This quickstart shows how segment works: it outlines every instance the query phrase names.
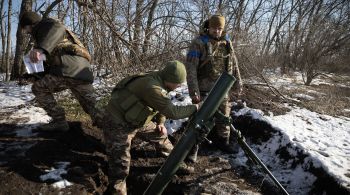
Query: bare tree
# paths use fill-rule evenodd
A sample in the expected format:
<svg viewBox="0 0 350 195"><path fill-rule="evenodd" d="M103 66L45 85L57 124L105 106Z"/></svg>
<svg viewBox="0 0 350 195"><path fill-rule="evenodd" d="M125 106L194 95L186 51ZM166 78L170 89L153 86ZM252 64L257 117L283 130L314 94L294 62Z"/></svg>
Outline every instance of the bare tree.
<svg viewBox="0 0 350 195"><path fill-rule="evenodd" d="M11 24L12 6L12 0L8 0L8 24L7 37L6 52L5 57L6 55L6 76L5 80L7 81L10 80L10 71L11 49Z"/></svg>
<svg viewBox="0 0 350 195"><path fill-rule="evenodd" d="M43 14L43 16L44 18L49 16L49 15L55 7L56 6L60 4L63 0L56 0L54 1L48 6ZM59 17L60 16L56 17L59 18Z"/></svg>
<svg viewBox="0 0 350 195"><path fill-rule="evenodd" d="M320 68L324 59L334 57L334 54L340 51L345 46L350 45L350 36L349 29L350 21L347 15L349 11L345 5L350 3L344 0L342 1L315 1L310 7L305 18L305 25L299 39L300 40L301 52L299 56L297 56L297 62L299 62L300 69L303 71L304 84L309 85L313 79L320 74Z"/></svg>
<svg viewBox="0 0 350 195"><path fill-rule="evenodd" d="M158 4L159 0L153 0L149 12L147 20L147 22L145 30L145 37L143 45L143 53L146 54L147 54L148 50L149 50L150 42L151 37L152 29L151 29L155 12L156 8Z"/></svg>
<svg viewBox="0 0 350 195"><path fill-rule="evenodd" d="M0 15L1 19L0 22L1 20L1 33L2 47L1 60L1 64L0 68L1 72L5 71L6 67L5 66L5 57L6 41L6 34L5 27L5 23L4 19L5 21L4 4L4 0L1 0L1 11Z"/></svg>
<svg viewBox="0 0 350 195"><path fill-rule="evenodd" d="M145 1L137 0L54 0L49 4L37 6L43 15L57 17L69 28L77 34L92 55L93 68L100 75L112 74L118 79L127 74L141 72L161 67L164 61L171 59L183 60L188 44L198 33L201 25L212 14L221 13L226 17L227 31L234 43L235 49L243 69L249 71L251 64L244 60L244 56L250 56L252 62L256 62L256 69L263 70L266 66L275 67L281 67L283 72L298 69L304 71L305 83L309 83L318 73L324 59L333 59L346 62L346 53L349 49L349 2L345 0L302 1L298 0L287 1L241 0L234 1L224 0L215 1L183 0L149 0ZM13 78L18 75L15 71L19 70L23 48L25 43L18 29L17 34L16 54L12 74ZM26 9L31 10L33 0L23 0L21 10L27 5ZM7 34L6 30L2 27L2 35Z"/></svg>
<svg viewBox="0 0 350 195"><path fill-rule="evenodd" d="M23 53L26 49L25 49L28 44L29 40L30 39L26 38L22 32L22 29L20 25L18 23L17 27L16 38L16 46L15 53L14 62L11 73L11 80L14 80L18 78L22 72L20 72L21 67L23 67L22 63L22 59ZM32 0L22 0L19 16L19 19L25 11L31 11L32 4Z"/></svg>

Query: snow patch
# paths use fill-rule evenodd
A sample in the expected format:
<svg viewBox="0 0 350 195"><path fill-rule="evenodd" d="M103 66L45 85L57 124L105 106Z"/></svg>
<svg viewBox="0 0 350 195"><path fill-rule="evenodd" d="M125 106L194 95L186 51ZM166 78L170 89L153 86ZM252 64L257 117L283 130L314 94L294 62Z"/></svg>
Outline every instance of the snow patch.
<svg viewBox="0 0 350 195"><path fill-rule="evenodd" d="M64 188L72 185L74 185L60 176L67 173L66 168L70 163L71 162L57 162L56 165L57 168L51 168L50 170L46 170L44 171L48 173L44 175L39 176L42 181L53 180L58 181L54 183L53 182L52 186L58 188Z"/></svg>

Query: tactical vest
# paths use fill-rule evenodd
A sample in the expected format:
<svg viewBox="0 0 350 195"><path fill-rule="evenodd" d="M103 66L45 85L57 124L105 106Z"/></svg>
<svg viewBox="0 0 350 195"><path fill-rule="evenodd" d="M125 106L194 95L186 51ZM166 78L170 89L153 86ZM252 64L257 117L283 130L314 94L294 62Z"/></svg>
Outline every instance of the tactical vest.
<svg viewBox="0 0 350 195"><path fill-rule="evenodd" d="M198 75L199 79L207 78L211 78L215 80L220 76L222 72L226 71L228 72L231 68L232 70L232 62L231 58L232 48L231 43L227 37L226 36L224 40L219 41L220 45L217 47L215 51L213 51L213 46L208 35L203 35L199 37L201 38L200 39L205 45L205 46L207 53L207 57L199 66L198 71ZM223 47L222 44L226 44Z"/></svg>
<svg viewBox="0 0 350 195"><path fill-rule="evenodd" d="M66 53L71 55L75 55L83 57L89 61L90 62L91 61L91 57L88 51L81 42L76 36L75 34L66 28L66 33L63 40L57 45L52 53L54 55L62 53Z"/></svg>
<svg viewBox="0 0 350 195"><path fill-rule="evenodd" d="M128 123L133 125L139 127L143 126L149 123L152 119L158 112L148 106L127 87L130 83L139 78L146 76L148 74L138 74L140 75L135 75L125 78L119 82L113 90L112 95L112 103L108 105L109 111L113 113L115 111L122 115L124 121L128 122ZM114 110L118 108L118 111ZM113 109L113 105L115 106Z"/></svg>

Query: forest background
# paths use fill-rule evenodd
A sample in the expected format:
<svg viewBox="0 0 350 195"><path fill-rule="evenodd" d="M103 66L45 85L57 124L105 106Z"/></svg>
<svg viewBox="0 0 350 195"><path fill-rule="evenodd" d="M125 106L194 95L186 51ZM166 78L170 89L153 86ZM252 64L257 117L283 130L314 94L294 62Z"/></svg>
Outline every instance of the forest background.
<svg viewBox="0 0 350 195"><path fill-rule="evenodd" d="M213 14L220 13L226 17L226 31L232 40L238 57L243 79L258 75L264 79L260 72L267 68L280 68L282 74L287 74L292 71L301 71L305 85L310 85L313 79L325 72L342 73L350 73L350 1L344 0L212 0L82 0L24 0L20 1L6 0L1 0L1 41L0 54L1 58L0 71L7 74L4 80L17 80L25 71L21 57L30 49L30 37L23 34L18 23L18 18L24 11L31 10L37 11L43 15L56 18L63 22L69 29L76 33L91 53L94 72L97 76L110 77L118 80L127 74L143 72L161 67L166 60L178 59L184 61L187 49L190 42L198 33L202 23Z"/></svg>

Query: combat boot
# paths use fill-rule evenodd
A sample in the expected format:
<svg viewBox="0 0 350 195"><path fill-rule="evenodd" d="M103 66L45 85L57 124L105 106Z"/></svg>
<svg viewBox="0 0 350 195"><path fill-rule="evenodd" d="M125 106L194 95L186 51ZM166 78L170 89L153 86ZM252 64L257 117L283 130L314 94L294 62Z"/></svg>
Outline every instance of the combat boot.
<svg viewBox="0 0 350 195"><path fill-rule="evenodd" d="M197 160L197 156L199 147L197 143L196 146L195 144L189 153L185 160L188 162L195 163Z"/></svg>
<svg viewBox="0 0 350 195"><path fill-rule="evenodd" d="M177 172L177 174L182 175L188 175L194 173L194 167L190 166L183 162L181 162L179 166L179 168Z"/></svg>
<svg viewBox="0 0 350 195"><path fill-rule="evenodd" d="M230 128L227 126L223 124L220 124L216 126L216 132L215 136L213 140L216 147L218 148L223 152L230 154L234 154L238 152L237 150L235 151L232 143L231 145L229 140L230 136Z"/></svg>
<svg viewBox="0 0 350 195"><path fill-rule="evenodd" d="M94 117L91 117L92 121L92 125L98 127L98 128L102 128L105 122L106 122L105 117L102 113L101 111L97 112L92 116Z"/></svg>
<svg viewBox="0 0 350 195"><path fill-rule="evenodd" d="M39 127L38 128L39 130L46 131L59 131L64 132L69 130L69 126L67 122L67 121L63 120L65 121L51 121L50 123L42 125Z"/></svg>
<svg viewBox="0 0 350 195"><path fill-rule="evenodd" d="M220 149L221 151L226 153L229 154L234 154L238 153L238 147L234 147L234 144L230 144L229 140L227 139L217 139L219 140L215 142L216 147Z"/></svg>

